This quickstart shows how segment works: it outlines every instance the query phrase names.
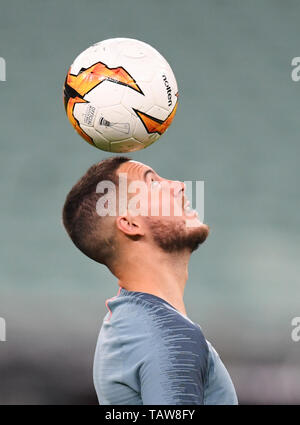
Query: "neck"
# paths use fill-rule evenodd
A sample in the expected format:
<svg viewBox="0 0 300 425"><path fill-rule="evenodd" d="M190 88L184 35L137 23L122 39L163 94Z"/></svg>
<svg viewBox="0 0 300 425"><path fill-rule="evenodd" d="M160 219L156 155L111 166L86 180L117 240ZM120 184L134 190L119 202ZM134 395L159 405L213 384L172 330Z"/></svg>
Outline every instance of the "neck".
<svg viewBox="0 0 300 425"><path fill-rule="evenodd" d="M145 292L160 297L169 303L181 313L187 317L183 299L184 291L188 275L188 265L190 254L189 250L176 253L166 253L160 250L146 249L136 252L129 250L130 254L126 253L126 260L118 263L118 269L115 274L119 278L118 285L129 291Z"/></svg>

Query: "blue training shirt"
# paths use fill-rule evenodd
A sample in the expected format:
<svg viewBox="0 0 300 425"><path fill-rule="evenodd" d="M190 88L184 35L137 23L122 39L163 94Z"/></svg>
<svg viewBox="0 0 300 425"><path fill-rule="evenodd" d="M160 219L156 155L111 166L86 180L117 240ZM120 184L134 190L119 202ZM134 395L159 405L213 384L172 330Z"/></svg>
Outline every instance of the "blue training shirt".
<svg viewBox="0 0 300 425"><path fill-rule="evenodd" d="M120 287L118 295L106 301L106 305L109 311L104 318L98 339L95 354L93 375L95 387L100 405L185 405L238 404L236 393L230 377L223 363L213 346L205 338L199 325L193 322L160 297L148 293L129 291Z"/></svg>

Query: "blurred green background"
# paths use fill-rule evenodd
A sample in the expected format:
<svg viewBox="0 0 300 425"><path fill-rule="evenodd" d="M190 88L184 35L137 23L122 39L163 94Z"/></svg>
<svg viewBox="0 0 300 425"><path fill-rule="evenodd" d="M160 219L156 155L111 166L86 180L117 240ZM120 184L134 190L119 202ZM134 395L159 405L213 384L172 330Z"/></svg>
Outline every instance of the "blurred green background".
<svg viewBox="0 0 300 425"><path fill-rule="evenodd" d="M7 62L7 82L0 82L1 151L0 156L1 235L0 316L6 319L8 341L0 343L0 403L89 404L97 403L92 380L92 363L97 336L106 311L105 300L118 292L117 281L108 270L85 257L72 245L61 224L61 210L66 195L71 187L90 165L112 155L93 148L77 135L66 118L62 100L62 87L67 69L77 55L94 42L113 37L128 37L143 40L158 49L171 64L178 82L180 98L176 117L168 132L147 149L130 155L133 159L149 164L162 176L173 179L205 181L205 220L211 227L211 236L192 257L189 278L185 292L186 309L190 318L200 324L207 339L213 343L232 376L240 403L300 403L300 344L291 339L291 318L300 315L299 274L300 237L299 232L300 83L291 80L291 59L300 55L300 1L179 0L51 1L28 0L24 3L0 0L0 54Z"/></svg>

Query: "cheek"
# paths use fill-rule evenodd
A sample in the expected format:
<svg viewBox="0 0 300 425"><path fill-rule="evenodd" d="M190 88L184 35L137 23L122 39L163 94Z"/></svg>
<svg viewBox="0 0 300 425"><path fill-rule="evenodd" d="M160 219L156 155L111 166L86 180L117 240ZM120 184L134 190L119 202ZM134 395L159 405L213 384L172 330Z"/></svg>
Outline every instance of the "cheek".
<svg viewBox="0 0 300 425"><path fill-rule="evenodd" d="M161 196L160 191L153 191L149 190L148 195L148 210L149 216L157 216L155 217L161 216Z"/></svg>
<svg viewBox="0 0 300 425"><path fill-rule="evenodd" d="M182 221L183 218L182 203L176 201L172 195L165 191L161 190L155 190L149 191L148 198L148 208L149 216L158 217L163 218L167 220L178 220Z"/></svg>

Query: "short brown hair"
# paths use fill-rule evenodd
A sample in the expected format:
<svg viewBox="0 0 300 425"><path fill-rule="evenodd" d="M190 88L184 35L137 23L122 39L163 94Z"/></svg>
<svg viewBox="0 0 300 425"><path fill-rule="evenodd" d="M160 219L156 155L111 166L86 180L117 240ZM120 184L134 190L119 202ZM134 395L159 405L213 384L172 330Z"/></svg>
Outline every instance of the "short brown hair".
<svg viewBox="0 0 300 425"><path fill-rule="evenodd" d="M103 180L108 180L113 182L118 188L118 181L116 171L121 164L131 159L124 156L115 156L104 160L91 166L87 171L73 187L67 196L63 208L63 224L76 247L89 257L94 260L109 267L113 261L115 251L113 241L113 235L107 238L107 229L104 228L106 217L101 217L97 214L96 205L100 195L96 193L96 188L99 182ZM101 237L101 232L105 233L106 237Z"/></svg>

